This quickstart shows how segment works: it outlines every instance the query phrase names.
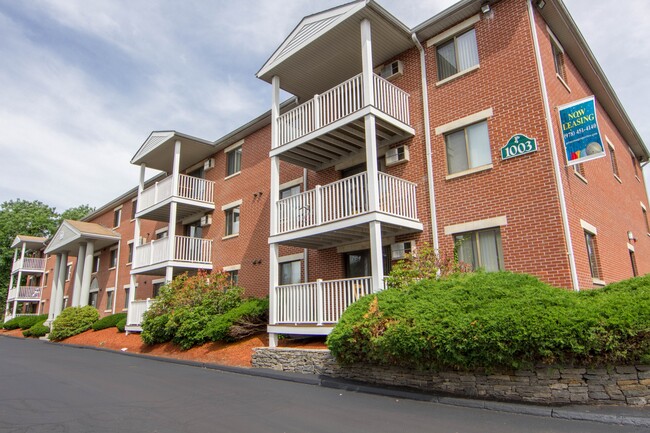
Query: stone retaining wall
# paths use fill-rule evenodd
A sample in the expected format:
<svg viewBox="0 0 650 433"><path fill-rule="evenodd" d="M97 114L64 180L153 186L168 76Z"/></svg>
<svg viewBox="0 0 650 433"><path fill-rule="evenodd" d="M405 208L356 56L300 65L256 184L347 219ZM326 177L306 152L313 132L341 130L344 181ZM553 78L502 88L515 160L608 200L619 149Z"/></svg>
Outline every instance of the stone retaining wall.
<svg viewBox="0 0 650 433"><path fill-rule="evenodd" d="M252 362L253 367L345 378L369 383L409 387L425 391L442 392L460 396L550 404L624 404L638 406L650 405L650 365L631 366L616 366L605 369L542 367L525 371L516 371L499 374L483 374L477 373L417 371L397 368L360 365L340 366L327 350L315 350L276 348L258 348L253 355Z"/></svg>

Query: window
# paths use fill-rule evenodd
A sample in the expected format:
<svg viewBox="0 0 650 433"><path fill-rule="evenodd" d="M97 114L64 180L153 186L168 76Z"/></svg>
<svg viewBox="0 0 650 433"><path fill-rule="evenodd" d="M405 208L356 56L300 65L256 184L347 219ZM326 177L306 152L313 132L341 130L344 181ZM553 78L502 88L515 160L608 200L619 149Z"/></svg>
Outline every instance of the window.
<svg viewBox="0 0 650 433"><path fill-rule="evenodd" d="M646 228L646 232L649 233L650 233L650 223L648 219L647 211L646 207L642 205L642 210L644 221L645 226Z"/></svg>
<svg viewBox="0 0 650 433"><path fill-rule="evenodd" d="M616 159L615 150L611 143L608 143L609 150L610 154L610 160L612 167L613 173L616 178L620 180L619 177L619 172Z"/></svg>
<svg viewBox="0 0 650 433"><path fill-rule="evenodd" d="M473 269L483 268L485 270L490 272L504 270L504 266L502 249L500 232L499 228L490 229L458 234L454 236L458 257L461 262L471 265Z"/></svg>
<svg viewBox="0 0 650 433"><path fill-rule="evenodd" d="M230 176L240 172L241 170L241 164L242 146L238 146L238 147L227 152L226 151L227 163L227 171L226 175Z"/></svg>
<svg viewBox="0 0 650 433"><path fill-rule="evenodd" d="M299 260L280 263L280 285L297 284L301 282L301 263L302 262Z"/></svg>
<svg viewBox="0 0 650 433"><path fill-rule="evenodd" d="M634 277L638 276L638 270L635 257L635 253L633 250L629 250L628 249L630 258L633 276Z"/></svg>
<svg viewBox="0 0 650 433"><path fill-rule="evenodd" d="M117 266L118 258L118 249L116 248L114 248L110 250L109 268L114 268Z"/></svg>
<svg viewBox="0 0 650 433"><path fill-rule="evenodd" d="M460 34L437 46L437 55L438 79L442 80L479 64L478 51L475 30L470 28L470 30Z"/></svg>
<svg viewBox="0 0 650 433"><path fill-rule="evenodd" d="M280 192L280 199L281 199L289 197L300 194L300 185L296 185L291 187L283 189Z"/></svg>
<svg viewBox="0 0 650 433"><path fill-rule="evenodd" d="M226 227L225 228L225 236L229 236L238 234L239 232L240 211L240 207L238 206L225 210Z"/></svg>
<svg viewBox="0 0 650 433"><path fill-rule="evenodd" d="M582 163L577 164L573 165L574 174L586 182L586 179L584 167Z"/></svg>
<svg viewBox="0 0 650 433"><path fill-rule="evenodd" d="M487 121L482 121L445 135L447 158L448 174L454 174L474 168L486 165L491 163L491 153L487 125Z"/></svg>
<svg viewBox="0 0 650 433"><path fill-rule="evenodd" d="M106 295L107 293L106 301L106 305L105 310L112 310L113 306L114 292L114 290L107 290Z"/></svg>
<svg viewBox="0 0 650 433"><path fill-rule="evenodd" d="M66 281L68 281L71 279L72 267L72 263L68 263L66 269Z"/></svg>
<svg viewBox="0 0 650 433"><path fill-rule="evenodd" d="M585 230L584 231L587 249L588 260L591 273L593 279L601 279L598 256L597 252L595 234L589 232Z"/></svg>
<svg viewBox="0 0 650 433"><path fill-rule="evenodd" d="M48 283L49 272L46 272L44 275L43 283L43 287L46 287Z"/></svg>
<svg viewBox="0 0 650 433"><path fill-rule="evenodd" d="M93 257L93 261L92 272L95 273L99 272L100 264L100 255L98 254Z"/></svg>
<svg viewBox="0 0 650 433"><path fill-rule="evenodd" d="M152 282L152 286L153 290L152 297L155 298L158 296L160 289L165 283L164 280L158 280Z"/></svg>
<svg viewBox="0 0 650 433"><path fill-rule="evenodd" d="M563 81L566 81L565 67L564 62L564 51L559 45L555 43L554 39L553 37L551 43L552 49L552 53L554 61L554 65L557 76Z"/></svg>
<svg viewBox="0 0 650 433"><path fill-rule="evenodd" d="M226 271L230 280L231 285L238 285L239 279L239 270L237 269L233 270Z"/></svg>
<svg viewBox="0 0 650 433"><path fill-rule="evenodd" d="M97 305L99 289L98 282L96 278L93 278L90 285L90 290L89 292L88 305L94 306L92 307L97 308Z"/></svg>
<svg viewBox="0 0 650 433"><path fill-rule="evenodd" d="M136 213L137 209L137 199L133 199L131 203L131 220L134 220L135 218Z"/></svg>
<svg viewBox="0 0 650 433"><path fill-rule="evenodd" d="M133 258L134 246L133 241L129 243L128 244L128 255L127 264L130 263L132 263Z"/></svg>
<svg viewBox="0 0 650 433"><path fill-rule="evenodd" d="M124 300L124 304L123 309L126 310L128 309L129 305L129 298L130 288L131 287L128 286L124 287L125 295Z"/></svg>
<svg viewBox="0 0 650 433"><path fill-rule="evenodd" d="M113 227L116 228L120 226L120 225L122 209L121 207L114 210L114 218Z"/></svg>
<svg viewBox="0 0 650 433"><path fill-rule="evenodd" d="M631 156L631 160L635 177L639 180L637 164L637 160L634 154L631 149L629 149Z"/></svg>

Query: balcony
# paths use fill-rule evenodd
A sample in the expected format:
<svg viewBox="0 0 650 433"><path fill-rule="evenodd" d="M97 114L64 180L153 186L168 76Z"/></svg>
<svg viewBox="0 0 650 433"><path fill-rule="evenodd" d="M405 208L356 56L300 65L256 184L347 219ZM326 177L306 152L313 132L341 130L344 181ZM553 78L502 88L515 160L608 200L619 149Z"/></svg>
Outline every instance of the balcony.
<svg viewBox="0 0 650 433"><path fill-rule="evenodd" d="M321 249L339 245L367 240L368 234L367 223L373 220L382 222L382 236L393 236L422 230L422 226L417 217L416 184L385 173L378 173L379 196L379 205L378 212L372 214L369 210L367 171L353 176L280 200L276 203L277 219L276 234L271 237L271 241L300 247Z"/></svg>
<svg viewBox="0 0 650 433"><path fill-rule="evenodd" d="M22 301L36 301L40 299L41 293L41 287L33 286L19 286L21 287L16 287L9 290L7 298L7 301L15 301L13 300Z"/></svg>
<svg viewBox="0 0 650 433"><path fill-rule="evenodd" d="M138 198L136 217L159 221L169 221L169 208L172 201L177 202L177 219L182 219L204 210L214 210L214 182L199 178L181 174L178 179L177 191L173 191L173 176L169 176L142 191Z"/></svg>
<svg viewBox="0 0 650 433"><path fill-rule="evenodd" d="M212 248L212 240L182 236L175 236L174 239L173 251L170 243L172 239L167 237L155 240L135 247L131 274L165 275L165 267L173 266L175 272L184 272L191 269L199 269L212 270L212 260L211 256Z"/></svg>
<svg viewBox="0 0 650 433"><path fill-rule="evenodd" d="M332 327L325 327L318 331L313 328L336 324L345 310L354 302L363 296L373 293L373 290L370 277L361 277L326 281L319 280L315 282L277 286L271 295L272 302L271 311L271 323L269 328L282 327L282 331L291 333L328 334Z"/></svg>
<svg viewBox="0 0 650 433"><path fill-rule="evenodd" d="M409 94L377 75L373 74L374 104L370 105L363 98L363 75L359 74L283 114L277 120L278 140L270 155L311 170L319 170L332 166L337 162L365 149L365 126L364 117L368 114L374 114L376 118L376 131L378 146L384 146L401 141L415 134L410 125L409 102Z"/></svg>
<svg viewBox="0 0 650 433"><path fill-rule="evenodd" d="M26 273L39 273L44 272L46 265L46 258L37 258L23 257L25 258L20 258L13 262L12 273L15 273L20 271Z"/></svg>

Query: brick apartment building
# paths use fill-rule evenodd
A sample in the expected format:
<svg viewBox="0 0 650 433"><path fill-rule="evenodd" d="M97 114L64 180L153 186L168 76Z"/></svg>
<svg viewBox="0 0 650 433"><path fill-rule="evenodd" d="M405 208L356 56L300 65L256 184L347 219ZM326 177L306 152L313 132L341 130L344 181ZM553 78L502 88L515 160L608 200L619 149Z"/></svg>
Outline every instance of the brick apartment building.
<svg viewBox="0 0 650 433"><path fill-rule="evenodd" d="M129 328L137 331L142 313L160 285L181 272L226 271L252 296L271 296L270 344L278 334L327 334L344 309L361 295L380 290L393 261L428 244L448 255L457 247L461 259L477 268L530 273L555 286L580 290L650 272L648 204L640 163L649 160L647 150L562 2L514 0L491 1L463 0L411 30L373 1L357 1L304 18L256 74L271 84L272 110L214 142L171 131L152 132L130 162L141 167L140 185L79 222L65 222L45 246L42 240L16 239L17 261L28 255L49 257L29 284L39 285L29 299L17 297L22 280L16 265L6 312L12 317L20 300L24 312L49 311L51 319L66 305L94 304L102 314L129 310ZM567 105L593 97L602 156L579 164L566 163L561 113ZM145 167L163 172L145 182ZM280 104L280 89L296 96Z"/></svg>

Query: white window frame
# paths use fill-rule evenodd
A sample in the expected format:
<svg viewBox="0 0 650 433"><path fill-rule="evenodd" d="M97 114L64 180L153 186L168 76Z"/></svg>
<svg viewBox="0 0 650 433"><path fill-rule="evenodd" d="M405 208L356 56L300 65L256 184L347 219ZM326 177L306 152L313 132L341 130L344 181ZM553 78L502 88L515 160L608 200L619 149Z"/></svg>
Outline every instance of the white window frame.
<svg viewBox="0 0 650 433"><path fill-rule="evenodd" d="M136 197L131 200L131 206L132 210L131 213L131 217L130 221L135 221L135 215L137 212L137 204L138 198Z"/></svg>
<svg viewBox="0 0 650 433"><path fill-rule="evenodd" d="M611 141L606 135L605 140L609 149L610 153L609 158L611 167L612 167L613 174L616 180L620 183L622 183L620 176L620 172L618 166L618 162L616 158L616 153L614 144Z"/></svg>
<svg viewBox="0 0 650 433"><path fill-rule="evenodd" d="M127 252L130 251L131 258L130 256L129 258L127 253L127 261L126 265L131 265L133 260L133 257L135 253L135 239L132 239L127 242Z"/></svg>
<svg viewBox="0 0 650 433"><path fill-rule="evenodd" d="M101 265L101 252L97 252L93 254L93 266L91 270L91 274L95 274L98 273ZM95 265L95 259L97 259L97 265L95 269L94 263Z"/></svg>
<svg viewBox="0 0 650 433"><path fill-rule="evenodd" d="M234 284L238 285L239 283L239 273L241 269L241 264L237 264L235 265L223 266L222 271L229 274L236 271L237 273L237 282Z"/></svg>
<svg viewBox="0 0 650 433"><path fill-rule="evenodd" d="M67 282L71 280L73 264L73 262L68 262L66 266L66 279L65 281Z"/></svg>
<svg viewBox="0 0 650 433"><path fill-rule="evenodd" d="M113 221L114 225L113 228L119 228L121 223L123 206L121 205L113 209ZM116 214L117 216L117 225L115 225L116 221Z"/></svg>
<svg viewBox="0 0 650 433"><path fill-rule="evenodd" d="M154 285L160 284L165 285L166 281L166 279L164 278L160 278L151 281L152 287L152 297L155 297L156 295L157 294L153 293L153 289Z"/></svg>
<svg viewBox="0 0 650 433"><path fill-rule="evenodd" d="M561 84L566 88L569 93L571 93L571 89L568 85L566 78L567 74L566 69L566 54L564 49L562 45L554 34L547 25L546 28L550 38L552 53L554 64L554 71ZM556 57L556 49L561 58L561 63L560 71L558 71L558 67Z"/></svg>
<svg viewBox="0 0 650 433"><path fill-rule="evenodd" d="M473 16L427 40L426 44L428 48L435 46L436 50L436 66L437 64L437 46L447 42L451 39L465 33L474 27L480 20L480 13ZM479 63L456 73L443 79L439 79L435 84L436 86L440 86L459 77L469 73L480 68L480 57L479 59ZM478 39L477 41L477 52L478 50ZM437 74L436 79L440 76ZM457 54L457 49L455 47L456 52Z"/></svg>
<svg viewBox="0 0 650 433"><path fill-rule="evenodd" d="M125 301L126 307L123 308L122 311L128 311L130 294L131 287L130 284L127 284L123 286L123 287L125 294ZM136 284L135 288L137 288L138 285Z"/></svg>
<svg viewBox="0 0 650 433"><path fill-rule="evenodd" d="M594 257L598 275L597 277L593 277L593 271L591 268L591 261L589 257L589 249L587 248L587 257L593 284L600 286L606 285L606 282L602 279L602 275L600 275L600 270L602 267L599 255L596 249L596 240L598 232L596 227L584 220L580 219L580 223L585 237L585 242L587 242L586 234L590 234L592 237L594 242L593 244L595 257Z"/></svg>
<svg viewBox="0 0 650 433"><path fill-rule="evenodd" d="M106 301L108 301L109 296L113 296L112 297L111 302L111 308L109 309L105 309L104 312L113 312L115 307L115 302L116 296L115 289L116 288L112 287L111 288L107 288L105 291L106 295ZM109 295L109 293L112 293L112 295Z"/></svg>
<svg viewBox="0 0 650 433"><path fill-rule="evenodd" d="M167 237L169 234L169 228L170 227L166 226L159 229L155 230L154 235L154 239L152 240L161 239L165 237L165 236L159 238L158 235L163 233L166 232L167 232Z"/></svg>
<svg viewBox="0 0 650 433"><path fill-rule="evenodd" d="M224 213L225 218L224 221L224 235L221 239L227 239L239 236L241 229L241 206L244 200L240 199L222 206L221 209ZM227 232L228 222L227 220L229 211L234 210L232 209L239 208L240 218L237 232L228 234Z"/></svg>
<svg viewBox="0 0 650 433"><path fill-rule="evenodd" d="M644 222L647 234L650 236L650 222L648 219L647 207L645 206L643 202L640 202L640 206L642 209L642 214L644 218Z"/></svg>
<svg viewBox="0 0 650 433"><path fill-rule="evenodd" d="M110 248L109 253L109 268L107 269L111 270L116 269L119 264L119 246L115 246ZM112 255L114 250L115 252L115 264L113 267L112 260Z"/></svg>
<svg viewBox="0 0 650 433"><path fill-rule="evenodd" d="M241 159L243 155L243 148L244 140L241 140L224 149L224 154L226 158L226 175L224 179L225 180L229 179L238 175L241 173ZM241 149L239 164L239 169L234 172L229 174L229 154L233 152L239 150L237 149Z"/></svg>

